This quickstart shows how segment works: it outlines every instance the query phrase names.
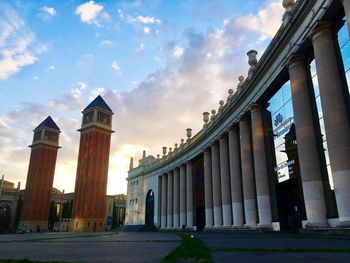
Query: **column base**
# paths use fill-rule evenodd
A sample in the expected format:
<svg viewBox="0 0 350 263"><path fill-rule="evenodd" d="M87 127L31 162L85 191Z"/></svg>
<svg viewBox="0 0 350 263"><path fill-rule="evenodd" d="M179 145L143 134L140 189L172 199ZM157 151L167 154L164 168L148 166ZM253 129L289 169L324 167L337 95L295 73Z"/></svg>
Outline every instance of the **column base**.
<svg viewBox="0 0 350 263"><path fill-rule="evenodd" d="M244 230L245 229L244 225L232 225L232 229L235 230Z"/></svg>
<svg viewBox="0 0 350 263"><path fill-rule="evenodd" d="M19 223L18 230L22 230L21 231L33 233L38 232L47 232L48 230L48 221L20 221Z"/></svg>
<svg viewBox="0 0 350 263"><path fill-rule="evenodd" d="M337 227L342 228L349 228L350 226L350 220L346 221L340 221L337 223Z"/></svg>
<svg viewBox="0 0 350 263"><path fill-rule="evenodd" d="M329 224L326 222L323 223L323 222L318 223L308 222L305 225L305 229L316 229L329 228Z"/></svg>
<svg viewBox="0 0 350 263"><path fill-rule="evenodd" d="M213 229L213 225L206 225L204 229L205 230L209 230Z"/></svg>
<svg viewBox="0 0 350 263"><path fill-rule="evenodd" d="M82 218L78 219L72 219L71 224L70 230L73 232L101 232L105 231L105 221L104 219L88 218Z"/></svg>
<svg viewBox="0 0 350 263"><path fill-rule="evenodd" d="M272 224L258 224L257 227L259 230L264 230L269 231L273 230Z"/></svg>
<svg viewBox="0 0 350 263"><path fill-rule="evenodd" d="M252 225L249 225L245 224L244 227L246 229L256 230L257 229L257 225L256 224Z"/></svg>

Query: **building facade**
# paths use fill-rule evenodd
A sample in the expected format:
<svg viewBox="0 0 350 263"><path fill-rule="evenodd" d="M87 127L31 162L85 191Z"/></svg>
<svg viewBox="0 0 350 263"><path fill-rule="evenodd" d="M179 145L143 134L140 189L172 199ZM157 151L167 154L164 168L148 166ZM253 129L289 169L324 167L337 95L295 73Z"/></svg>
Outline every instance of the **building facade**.
<svg viewBox="0 0 350 263"><path fill-rule="evenodd" d="M3 187L0 196L0 233L14 233L17 229L20 231L26 231L30 232L30 229L18 229L19 222L23 205L23 198L25 194L25 190L20 190L20 183L15 188L14 183L4 180ZM46 230L58 232L68 232L70 231L74 193L66 193L55 188L52 188L50 199L49 212L46 218L47 224L44 229ZM122 226L125 220L126 200L126 195L122 194L116 195L108 195L106 201L106 213L105 218L106 230L110 230ZM2 182L0 178L0 185Z"/></svg>
<svg viewBox="0 0 350 263"><path fill-rule="evenodd" d="M229 90L227 99L220 101L218 110L203 113L204 126L193 138L191 129L187 129L187 140L182 140L174 149L163 147L163 156L156 158L144 156L136 169L131 161L128 177L126 223L130 225L145 224L154 225L161 229L181 229L185 228L201 230L237 228L288 230L348 227L350 223L350 124L349 72L350 66L350 42L349 38L350 0L316 0L300 1L283 0L286 11L280 28L258 62L254 50L248 52L249 73L247 77L240 76L237 91Z"/></svg>

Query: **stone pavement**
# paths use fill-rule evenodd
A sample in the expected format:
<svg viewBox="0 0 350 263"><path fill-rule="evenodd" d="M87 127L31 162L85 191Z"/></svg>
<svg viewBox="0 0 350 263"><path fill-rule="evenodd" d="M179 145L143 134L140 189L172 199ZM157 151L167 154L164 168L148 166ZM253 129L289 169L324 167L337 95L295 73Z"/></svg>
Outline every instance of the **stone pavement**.
<svg viewBox="0 0 350 263"><path fill-rule="evenodd" d="M334 236L318 234L301 234L271 233L241 232L203 232L194 235L198 238L202 239L208 248L212 250L211 254L213 262L224 263L222 262L273 263L278 262L285 263L306 262L329 263L333 262L340 263L350 263L350 253L327 253L323 252L311 253L299 253L263 252L263 249L308 249L346 249L350 250L350 236ZM257 252L228 252L220 251L226 248L237 249L241 248L246 249L255 249Z"/></svg>
<svg viewBox="0 0 350 263"><path fill-rule="evenodd" d="M128 262L157 262L171 251L180 243L180 238L173 232L152 232L146 233L124 232L107 232L105 233L51 233L12 235L0 235L0 259L11 259L52 260L71 262L117 262L121 263ZM205 232L199 233L193 232L194 236L203 240L207 247L211 249L212 260L219 263L232 262L272 263L279 262L287 263L292 262L316 262L327 263L334 262L341 263L350 262L350 253L325 253L324 251L308 253L284 253L276 251L263 251L263 249L286 249L290 248L297 249L345 249L350 250L350 235L338 236L315 234L258 233L254 232ZM224 248L256 250L245 252L224 252ZM185 262L194 262L190 260Z"/></svg>
<svg viewBox="0 0 350 263"><path fill-rule="evenodd" d="M33 234L11 235L0 235L0 259L19 259L42 260L76 262L96 262L101 263L116 262L120 263L135 262L158 262L178 245L180 240L176 235L168 233L137 233L115 232L108 232L106 233L47 233Z"/></svg>

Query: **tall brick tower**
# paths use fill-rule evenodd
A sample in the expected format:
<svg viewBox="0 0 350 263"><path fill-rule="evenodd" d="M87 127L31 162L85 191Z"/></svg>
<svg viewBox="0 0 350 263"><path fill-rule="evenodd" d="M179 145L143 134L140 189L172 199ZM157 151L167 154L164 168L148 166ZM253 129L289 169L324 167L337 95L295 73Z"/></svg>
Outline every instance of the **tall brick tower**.
<svg viewBox="0 0 350 263"><path fill-rule="evenodd" d="M19 227L31 232L35 232L48 229L48 222L50 203L51 193L53 184L55 168L57 156L57 152L59 148L59 137L60 129L49 115L46 119L35 128L34 132L33 143L28 147L31 147L31 152L28 170L24 200Z"/></svg>
<svg viewBox="0 0 350 263"><path fill-rule="evenodd" d="M106 211L106 196L108 169L109 161L111 133L113 133L112 126L112 118L113 112L100 95L98 96L82 112L83 116L81 130L77 130L81 132L75 188L75 194L73 204L73 208L72 223L71 227L72 231L81 232L105 231Z"/></svg>

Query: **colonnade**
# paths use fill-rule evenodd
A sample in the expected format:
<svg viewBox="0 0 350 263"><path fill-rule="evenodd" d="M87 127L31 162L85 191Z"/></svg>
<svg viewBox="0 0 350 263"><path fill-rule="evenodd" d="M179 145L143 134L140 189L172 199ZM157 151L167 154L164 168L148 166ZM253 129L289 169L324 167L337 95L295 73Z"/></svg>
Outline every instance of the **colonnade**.
<svg viewBox="0 0 350 263"><path fill-rule="evenodd" d="M270 196L267 164L262 115L262 107L254 103L247 112L240 118L239 122L234 124L227 133L222 135L219 142L215 142L204 152L205 172L206 228L245 227L254 228L258 227L269 228L272 224ZM339 216L339 225L344 226L350 225L350 164L349 160L350 152L350 145L349 96L336 33L333 24L329 22L319 22L312 31L310 36L313 46L328 148L334 184L335 194ZM299 164L307 218L306 227L315 228L328 226L324 188L321 175L322 171L317 132L318 120L314 100L310 69L303 54L293 54L287 64L290 77L295 126L298 145ZM350 1L343 1L347 4L346 14L350 15Z"/></svg>
<svg viewBox="0 0 350 263"><path fill-rule="evenodd" d="M206 222L206 229L217 228L241 228L245 227L254 228L259 227L268 228L272 228L272 222L267 163L265 151L264 132L262 118L262 109L259 105L255 104L251 107L250 114L243 115L239 122L231 127L226 133L222 134L221 138L204 151L205 200Z"/></svg>
<svg viewBox="0 0 350 263"><path fill-rule="evenodd" d="M161 229L172 229L193 228L193 187L192 164L190 161L158 177L161 187L159 193L161 197L160 204L160 212L161 216L159 225Z"/></svg>
<svg viewBox="0 0 350 263"><path fill-rule="evenodd" d="M269 183L269 162L265 142L263 118L264 105L255 103L250 106L248 111L243 113L238 122L231 125L220 137L204 150L205 228L272 228L272 216ZM350 100L335 27L331 21L317 22L310 35L310 41L313 47L328 149L331 167L340 226L350 226L350 118L349 106ZM316 228L328 226L326 202L322 177L322 159L319 140L320 133L311 78L310 65L302 52L295 52L288 60L286 64L290 77L292 100L297 141L300 171L307 220L306 227ZM160 204L161 216L160 229L192 228L194 207L193 190L192 163L188 162L159 177L161 200ZM342 0L346 16L350 18L350 0Z"/></svg>

